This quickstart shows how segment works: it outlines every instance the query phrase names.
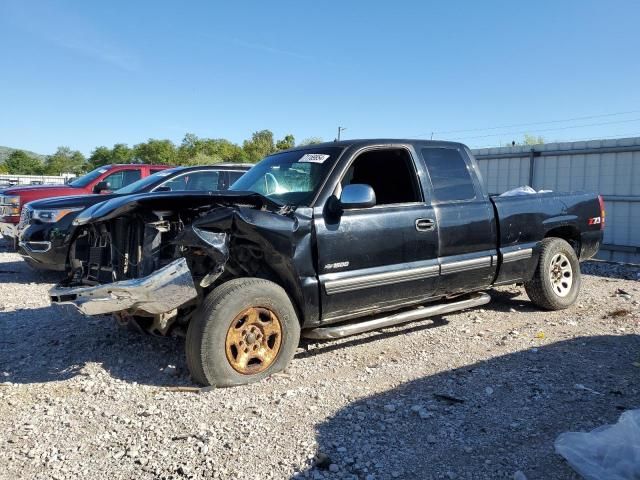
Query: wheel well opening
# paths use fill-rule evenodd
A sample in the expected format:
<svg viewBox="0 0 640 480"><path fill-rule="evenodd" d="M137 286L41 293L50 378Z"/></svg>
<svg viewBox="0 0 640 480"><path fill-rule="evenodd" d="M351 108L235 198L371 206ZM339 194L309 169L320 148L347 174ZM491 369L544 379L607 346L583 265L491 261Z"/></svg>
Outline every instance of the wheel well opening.
<svg viewBox="0 0 640 480"><path fill-rule="evenodd" d="M216 281L204 290L204 297L216 287L233 279L242 278L258 278L269 281L283 288L289 298L298 317L299 323L302 325L305 319L301 306L303 302L299 296L294 294L295 290L295 285L290 281L288 281L286 273L278 271L266 262L265 258L254 259L250 267L245 262L241 268L234 257L227 263L225 271Z"/></svg>
<svg viewBox="0 0 640 480"><path fill-rule="evenodd" d="M573 226L563 226L561 227L557 227L550 230L545 234L545 238L553 237L560 238L568 242L573 248L579 257L580 251L580 236L579 232L577 228Z"/></svg>

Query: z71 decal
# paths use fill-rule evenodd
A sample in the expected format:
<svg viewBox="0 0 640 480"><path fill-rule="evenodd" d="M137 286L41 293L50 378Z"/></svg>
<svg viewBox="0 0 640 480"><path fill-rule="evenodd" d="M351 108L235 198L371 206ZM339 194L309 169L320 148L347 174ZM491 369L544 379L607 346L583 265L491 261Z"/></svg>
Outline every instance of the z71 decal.
<svg viewBox="0 0 640 480"><path fill-rule="evenodd" d="M588 219L588 225L597 225L601 224L601 217L594 217Z"/></svg>

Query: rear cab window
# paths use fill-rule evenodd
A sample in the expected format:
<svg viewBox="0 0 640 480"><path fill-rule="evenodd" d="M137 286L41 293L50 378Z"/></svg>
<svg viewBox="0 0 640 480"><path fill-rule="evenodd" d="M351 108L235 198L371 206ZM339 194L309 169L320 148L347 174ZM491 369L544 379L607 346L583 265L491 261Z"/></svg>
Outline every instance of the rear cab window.
<svg viewBox="0 0 640 480"><path fill-rule="evenodd" d="M431 180L433 201L434 203L438 203L475 200L477 195L474 182L465 159L458 150L454 148L438 147L427 147L421 149L421 153Z"/></svg>

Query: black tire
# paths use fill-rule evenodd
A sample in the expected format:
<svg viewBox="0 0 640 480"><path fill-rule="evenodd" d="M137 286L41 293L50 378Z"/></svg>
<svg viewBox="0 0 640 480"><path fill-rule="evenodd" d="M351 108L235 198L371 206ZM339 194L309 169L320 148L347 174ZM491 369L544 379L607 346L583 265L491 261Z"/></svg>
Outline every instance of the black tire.
<svg viewBox="0 0 640 480"><path fill-rule="evenodd" d="M241 278L229 281L217 287L209 294L192 319L188 328L185 347L187 363L194 381L201 384L219 387L226 387L246 384L258 381L285 369L293 357L300 340L300 323L292 303L284 289L272 282L256 278ZM274 314L279 322L280 330L279 348L276 355L267 368L256 373L241 373L233 367L227 353L227 337L232 324L241 313L251 308L266 309Z"/></svg>
<svg viewBox="0 0 640 480"><path fill-rule="evenodd" d="M559 238L546 238L541 243L539 258L535 273L530 281L525 283L525 289L531 301L537 306L546 310L559 310L568 308L575 302L580 291L581 277L579 261L575 251L569 243ZM557 279L552 282L552 263L558 259L558 263L554 263L554 267L560 268ZM570 279L570 283L565 282Z"/></svg>

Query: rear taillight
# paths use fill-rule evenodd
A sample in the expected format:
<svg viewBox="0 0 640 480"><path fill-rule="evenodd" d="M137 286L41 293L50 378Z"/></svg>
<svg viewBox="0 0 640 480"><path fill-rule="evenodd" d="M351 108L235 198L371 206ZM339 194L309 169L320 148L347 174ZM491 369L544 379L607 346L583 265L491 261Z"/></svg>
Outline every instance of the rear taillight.
<svg viewBox="0 0 640 480"><path fill-rule="evenodd" d="M601 216L600 225L600 229L602 230L604 229L605 221L605 204L602 195L598 196L600 211L600 218Z"/></svg>

